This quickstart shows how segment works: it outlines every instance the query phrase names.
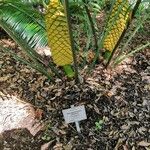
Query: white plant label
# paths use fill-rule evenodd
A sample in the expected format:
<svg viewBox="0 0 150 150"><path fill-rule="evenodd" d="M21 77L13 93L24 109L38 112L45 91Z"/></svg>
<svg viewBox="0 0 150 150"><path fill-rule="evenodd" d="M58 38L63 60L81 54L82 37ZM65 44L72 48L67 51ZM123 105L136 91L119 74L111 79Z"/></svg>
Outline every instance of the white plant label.
<svg viewBox="0 0 150 150"><path fill-rule="evenodd" d="M85 107L83 106L79 106L75 107L72 107L68 109L65 109L61 112L63 112L64 118L66 123L71 123L87 119L86 112L85 111Z"/></svg>
<svg viewBox="0 0 150 150"><path fill-rule="evenodd" d="M79 106L75 107L72 105L71 108L62 110L64 118L66 123L71 123L75 122L76 126L78 132L80 132L79 121L87 119L85 108L84 104L83 106Z"/></svg>

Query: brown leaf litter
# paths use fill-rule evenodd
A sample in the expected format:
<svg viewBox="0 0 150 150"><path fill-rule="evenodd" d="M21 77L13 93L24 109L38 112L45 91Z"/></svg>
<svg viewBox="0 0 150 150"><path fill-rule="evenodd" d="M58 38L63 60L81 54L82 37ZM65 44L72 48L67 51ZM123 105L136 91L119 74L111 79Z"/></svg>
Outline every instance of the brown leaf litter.
<svg viewBox="0 0 150 150"><path fill-rule="evenodd" d="M31 149L40 150L41 148L45 149L86 150L84 149L93 150L111 150L115 149L120 150L148 150L150 146L150 90L149 86L150 82L150 60L149 49L137 54L133 57L128 59L114 70L104 70L102 65L97 65L93 72L89 75L82 71L81 75L84 80L81 85L75 85L74 79L71 81L56 79L54 84L48 81L44 76L32 69L27 67L27 66L15 61L10 55L1 51L0 62L0 92L11 94L7 97L13 97L14 100L9 107L13 107L14 104L19 104L19 106L15 107L18 111L12 111L17 118L18 112L25 114L28 110L32 114L28 116L27 120L30 125L24 124L24 127L30 129L35 119L44 121L46 125L44 130L36 134L36 136L32 136L27 130L23 129L13 130L4 132L2 141L0 139L0 146L4 149L19 149L24 150ZM62 114L62 109L69 108L73 104L76 106L85 104L87 115L87 120L81 121L80 125L82 134L78 134L73 123L66 126ZM95 122L98 122L99 120L103 120L103 124L101 130L95 130ZM16 46L14 46L10 39L8 41L16 50L17 54L24 56ZM7 118L5 114L2 116L8 120L12 117L11 113ZM135 44L130 45L132 47L139 42L139 38ZM26 109L23 111L24 104ZM22 119L18 117L18 121ZM17 99L16 99L15 95L17 95ZM19 100L21 98L23 102ZM3 106L4 99L2 103ZM33 121L28 121L28 119Z"/></svg>

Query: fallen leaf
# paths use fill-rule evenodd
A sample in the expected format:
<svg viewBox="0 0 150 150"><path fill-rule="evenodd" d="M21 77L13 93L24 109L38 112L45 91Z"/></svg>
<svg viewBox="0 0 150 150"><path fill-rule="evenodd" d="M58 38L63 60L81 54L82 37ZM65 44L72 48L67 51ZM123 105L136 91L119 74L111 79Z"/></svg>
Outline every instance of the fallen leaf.
<svg viewBox="0 0 150 150"><path fill-rule="evenodd" d="M134 145L132 148L132 150L136 150Z"/></svg>
<svg viewBox="0 0 150 150"><path fill-rule="evenodd" d="M4 82L10 78L10 76L6 76L4 77L0 77L0 82Z"/></svg>
<svg viewBox="0 0 150 150"><path fill-rule="evenodd" d="M146 147L150 146L150 143L145 141L142 141L137 144L140 146Z"/></svg>
<svg viewBox="0 0 150 150"><path fill-rule="evenodd" d="M61 143L56 143L56 145L52 148L55 150L63 150L63 144Z"/></svg>
<svg viewBox="0 0 150 150"><path fill-rule="evenodd" d="M49 142L44 144L41 146L41 150L47 150L51 147L49 146L52 145L52 144L55 140L53 140Z"/></svg>
<svg viewBox="0 0 150 150"><path fill-rule="evenodd" d="M119 138L117 143L114 149L114 150L118 150L119 148L122 144L124 140L124 139Z"/></svg>
<svg viewBox="0 0 150 150"><path fill-rule="evenodd" d="M68 144L64 146L63 145L64 150L72 150L73 145L70 143Z"/></svg>
<svg viewBox="0 0 150 150"><path fill-rule="evenodd" d="M43 115L43 110L42 110L38 108L38 109L35 110L35 118L41 120Z"/></svg>
<svg viewBox="0 0 150 150"><path fill-rule="evenodd" d="M128 150L128 149L127 145L123 145L123 150Z"/></svg>

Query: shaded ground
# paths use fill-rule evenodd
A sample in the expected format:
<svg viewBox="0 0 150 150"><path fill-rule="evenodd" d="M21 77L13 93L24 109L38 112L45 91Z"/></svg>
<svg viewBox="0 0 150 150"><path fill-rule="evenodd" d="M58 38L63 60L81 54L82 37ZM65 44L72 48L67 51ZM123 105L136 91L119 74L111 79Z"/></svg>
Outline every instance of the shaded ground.
<svg viewBox="0 0 150 150"><path fill-rule="evenodd" d="M55 147L59 145L62 149L67 147L70 149L88 149L88 148L101 150L110 149L114 149L116 146L123 150L123 146L129 149L143 149L137 145L142 141L150 142L150 75L150 68L148 60L148 53L146 56L144 52L136 55L133 60L134 63L122 66L124 68L118 68L118 74L111 75L111 72L102 70L101 66L97 67L92 77L86 77L85 83L79 86L75 86L73 81L67 82L63 82L60 80L56 80L56 84L49 83L45 77L19 63L14 61L9 55L2 53L3 56L0 61L1 63L1 77L6 77L3 82L1 78L0 90L12 94L16 94L21 98L33 104L44 111L43 117L43 121L45 121L46 129L34 137L26 130L15 130L12 132L6 132L3 134L4 140L1 144L4 149L8 148L11 149L40 149L41 145L49 141L53 141L49 144L49 149L59 149ZM71 104L80 105L84 104L86 108L88 119L81 122L82 135L77 134L74 124L68 126L64 124L64 121L61 110L65 108L69 108ZM96 130L95 122L103 119L104 123L101 130Z"/></svg>
<svg viewBox="0 0 150 150"><path fill-rule="evenodd" d="M20 63L15 61L10 55L0 51L0 90L4 93L8 93L12 95L16 95L21 99L32 104L43 111L42 119L45 124L45 128L34 137L30 133L27 129L22 129L4 132L0 137L0 150L30 150L28 149L40 150L43 144L48 143L48 149L53 150L53 149L58 150L64 149L65 150L87 150L111 150L115 149L122 150L150 150L150 60L150 50L146 49L145 51L137 54L112 71L110 70L103 70L103 65L98 65L91 75L83 74L82 75L86 80L80 85L75 85L74 81L56 80L55 84L50 83L45 77L35 71ZM80 124L82 133L79 135L76 130L74 124L66 125L62 115L62 109L69 108L72 104L77 105L85 105L87 114L87 120L81 122ZM100 129L94 124L100 120L103 120L102 129ZM16 49L18 48L9 39L9 44ZM141 43L144 39L143 36L139 36Z"/></svg>

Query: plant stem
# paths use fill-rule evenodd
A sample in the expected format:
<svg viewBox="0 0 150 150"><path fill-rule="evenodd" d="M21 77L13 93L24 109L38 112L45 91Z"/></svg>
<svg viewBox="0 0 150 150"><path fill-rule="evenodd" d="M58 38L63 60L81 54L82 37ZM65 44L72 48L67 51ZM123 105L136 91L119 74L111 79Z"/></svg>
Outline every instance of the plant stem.
<svg viewBox="0 0 150 150"><path fill-rule="evenodd" d="M83 1L86 12L89 19L90 24L93 35L94 38L95 48L97 52L96 54L98 54L99 53L98 48L98 42L96 34L96 29L95 31L94 23L92 19L92 17L88 8L87 4L85 0L81 0Z"/></svg>
<svg viewBox="0 0 150 150"><path fill-rule="evenodd" d="M129 38L124 45L121 51L124 51L127 47L129 43L138 31L140 29L141 25L140 23L135 29L131 36Z"/></svg>
<svg viewBox="0 0 150 150"><path fill-rule="evenodd" d="M79 73L78 72L78 68L76 54L74 42L72 31L71 21L71 17L69 9L69 4L68 0L64 0L64 5L67 19L68 29L70 40L72 49L73 57L74 65L75 75L75 79L76 83L79 83L79 78L78 77Z"/></svg>
<svg viewBox="0 0 150 150"><path fill-rule="evenodd" d="M114 67L125 59L129 57L130 56L131 56L135 53L149 46L150 44L150 42L146 43L148 44L143 45L140 47L139 47L136 49L132 51L125 55L120 56L116 61L114 64Z"/></svg>
<svg viewBox="0 0 150 150"><path fill-rule="evenodd" d="M136 33L137 33L141 26L141 27L145 20L147 19L148 17L145 17L144 19L142 19L142 21L140 23L138 23L137 27L134 30L127 41L126 42L123 47L120 51L117 57L115 59L113 63L113 66L116 66L116 64L119 64L117 63L122 56L121 56L122 52L124 52L128 45L129 45L129 42L131 42L132 38L135 36ZM120 62L119 62L120 63Z"/></svg>

